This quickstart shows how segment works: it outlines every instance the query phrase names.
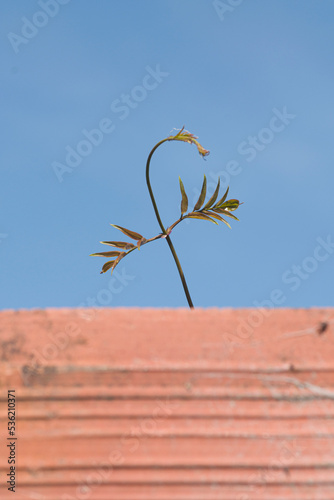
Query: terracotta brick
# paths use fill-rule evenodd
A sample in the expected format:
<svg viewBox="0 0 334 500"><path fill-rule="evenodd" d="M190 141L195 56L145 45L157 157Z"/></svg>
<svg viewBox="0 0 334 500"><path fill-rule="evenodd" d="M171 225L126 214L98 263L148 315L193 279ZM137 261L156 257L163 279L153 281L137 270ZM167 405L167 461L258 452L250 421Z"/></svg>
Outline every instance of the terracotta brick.
<svg viewBox="0 0 334 500"><path fill-rule="evenodd" d="M334 500L334 308L257 310L253 309L170 310L166 309L106 309L58 309L0 312L0 498L6 500L74 500L174 500ZM15 495L7 490L6 411L8 389L15 389L17 400L17 482Z"/></svg>

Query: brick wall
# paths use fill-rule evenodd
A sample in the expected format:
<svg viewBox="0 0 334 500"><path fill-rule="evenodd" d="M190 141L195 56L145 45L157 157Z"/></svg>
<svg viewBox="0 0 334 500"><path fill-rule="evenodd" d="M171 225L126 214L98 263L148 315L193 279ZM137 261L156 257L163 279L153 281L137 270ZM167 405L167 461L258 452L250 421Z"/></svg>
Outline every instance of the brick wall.
<svg viewBox="0 0 334 500"><path fill-rule="evenodd" d="M334 499L334 309L219 310L99 309L52 309L44 310L0 312L0 499L49 500L217 500L327 500ZM7 389L16 389L16 494L7 490Z"/></svg>

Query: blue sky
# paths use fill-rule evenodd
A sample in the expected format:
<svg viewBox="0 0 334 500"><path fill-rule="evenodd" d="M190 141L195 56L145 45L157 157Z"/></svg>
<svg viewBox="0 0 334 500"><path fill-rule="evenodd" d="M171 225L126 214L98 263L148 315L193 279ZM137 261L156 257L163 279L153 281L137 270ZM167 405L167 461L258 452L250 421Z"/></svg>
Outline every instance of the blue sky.
<svg viewBox="0 0 334 500"><path fill-rule="evenodd" d="M251 307L262 303L276 307L333 306L334 233L333 226L334 32L332 28L334 4L331 0L294 2L290 0L216 1L199 0L167 1L3 0L1 20L2 126L0 201L0 309L90 306L187 307L177 271L165 240L157 241L128 256L118 266L116 275L99 274L105 258L89 257L90 253L108 250L99 241L124 239L109 223L118 224L150 237L160 233L145 183L145 162L150 149L175 128L187 127L211 153L204 161L193 146L176 142L164 144L154 155L151 166L151 180L162 218L167 227L179 217L180 198L178 175L182 177L191 204L195 204L205 172L211 193L219 176L223 187L230 184L230 196L245 202L236 213L241 221L232 221L232 229L197 220L181 223L171 235L184 270L195 307Z"/></svg>

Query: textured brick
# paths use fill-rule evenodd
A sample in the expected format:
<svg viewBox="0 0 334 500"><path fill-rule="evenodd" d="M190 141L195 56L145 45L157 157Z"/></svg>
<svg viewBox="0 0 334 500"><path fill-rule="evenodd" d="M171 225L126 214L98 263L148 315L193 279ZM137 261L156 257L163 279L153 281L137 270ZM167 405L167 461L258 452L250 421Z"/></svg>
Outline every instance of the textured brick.
<svg viewBox="0 0 334 500"><path fill-rule="evenodd" d="M160 309L56 309L0 312L0 498L6 500L14 496L7 491L4 478L8 471L5 446L7 389L15 389L17 398L17 448L18 464L16 500L71 500L76 499L113 500L334 500L334 309L279 309L271 310L239 309L176 310Z"/></svg>

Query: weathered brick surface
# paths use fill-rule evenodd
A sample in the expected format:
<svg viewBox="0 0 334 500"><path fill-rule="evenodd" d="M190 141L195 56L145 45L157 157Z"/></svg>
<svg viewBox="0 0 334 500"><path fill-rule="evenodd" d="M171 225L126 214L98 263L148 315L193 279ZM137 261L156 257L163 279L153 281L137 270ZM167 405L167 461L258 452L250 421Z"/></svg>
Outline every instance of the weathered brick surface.
<svg viewBox="0 0 334 500"><path fill-rule="evenodd" d="M160 309L60 309L0 312L0 499L33 500L140 500L334 500L334 308L305 310L278 309L272 310L238 309L176 310ZM17 455L18 465L16 493L8 492L5 482L8 470L6 444L7 389L15 389L17 398Z"/></svg>

